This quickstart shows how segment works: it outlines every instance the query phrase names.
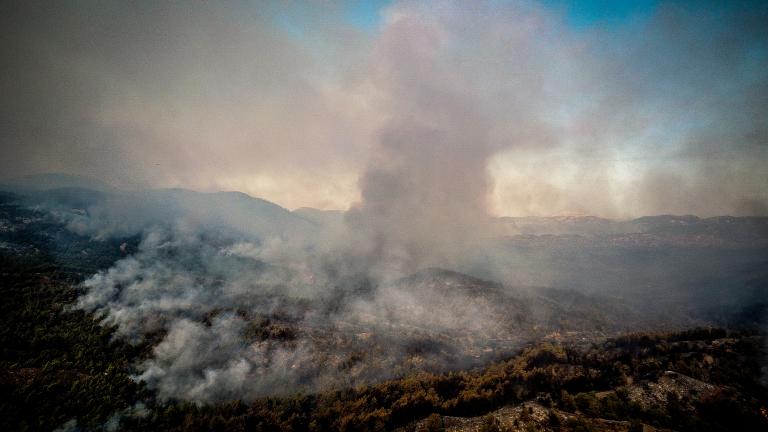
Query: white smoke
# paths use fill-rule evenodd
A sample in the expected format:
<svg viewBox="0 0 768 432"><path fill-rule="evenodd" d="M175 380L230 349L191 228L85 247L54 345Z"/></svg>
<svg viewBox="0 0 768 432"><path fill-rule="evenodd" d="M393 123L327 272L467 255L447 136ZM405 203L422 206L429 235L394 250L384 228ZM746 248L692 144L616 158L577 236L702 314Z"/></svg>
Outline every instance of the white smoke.
<svg viewBox="0 0 768 432"><path fill-rule="evenodd" d="M408 281L403 278L431 266L466 269L490 251L486 241L496 233L489 223L489 199L494 191L487 166L501 152L553 151L563 149L589 154L647 129L643 122L657 99L616 72L617 58L597 59L584 40L572 39L555 16L536 6L499 7L487 2L468 9L457 3L430 2L394 4L360 68L363 72L343 94L364 95L362 104L377 120L366 119L366 131L375 130L368 161L359 178L360 199L345 216L345 224L331 226L305 219L279 208L254 206L244 197L224 196L211 207L195 194L176 199L177 190L145 199L140 195L94 207L73 221L71 228L100 236L142 233L139 251L88 279L77 307L96 312L106 323L117 325L119 334L138 341L153 335L160 339L149 358L137 365L140 378L163 397L208 401L353 384L404 372L419 362L444 366L479 357L476 346L463 338L470 334L478 341L506 339L516 343L516 325L526 324L524 307L511 314L517 304L482 283L484 295L427 280ZM535 164L535 159L519 159L527 162L520 172L545 171L518 180L529 201L553 189L549 179L564 175L560 169ZM584 185L584 195L610 208L614 200L599 181ZM144 114L132 126L164 137L165 129ZM651 195L669 197L659 176L650 174ZM576 177L603 163L575 167ZM297 117L290 124L288 135L303 126ZM700 197L718 189L694 187ZM754 173L756 184L765 184L763 175ZM587 177L602 180L600 168ZM540 263L531 272L546 271ZM494 267L506 265L500 257ZM668 112L679 115L674 104Z"/></svg>

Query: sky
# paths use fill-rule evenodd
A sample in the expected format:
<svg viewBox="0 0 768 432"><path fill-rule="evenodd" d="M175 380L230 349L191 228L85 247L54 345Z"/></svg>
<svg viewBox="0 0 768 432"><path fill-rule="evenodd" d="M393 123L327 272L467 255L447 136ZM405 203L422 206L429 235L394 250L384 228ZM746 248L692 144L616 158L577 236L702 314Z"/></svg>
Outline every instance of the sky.
<svg viewBox="0 0 768 432"><path fill-rule="evenodd" d="M382 208L399 208L404 216L428 208L465 217L588 214L621 219L651 214L768 215L768 5L758 1L490 1L255 2L68 2L4 1L0 7L0 71L0 178L50 172L86 175L122 188L181 187L204 191L239 190L290 208L353 209L372 218Z"/></svg>

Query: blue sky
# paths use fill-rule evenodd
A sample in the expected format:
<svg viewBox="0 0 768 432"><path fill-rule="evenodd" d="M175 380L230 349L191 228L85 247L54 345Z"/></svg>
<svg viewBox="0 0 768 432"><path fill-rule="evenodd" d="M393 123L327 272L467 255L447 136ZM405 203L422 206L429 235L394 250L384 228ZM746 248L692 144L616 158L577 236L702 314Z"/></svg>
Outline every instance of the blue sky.
<svg viewBox="0 0 768 432"><path fill-rule="evenodd" d="M391 3L391 0L373 0L367 1L352 2L348 7L346 16L349 21L362 28L371 30L377 28L380 22L382 9L383 9Z"/></svg>
<svg viewBox="0 0 768 432"><path fill-rule="evenodd" d="M568 24L575 28L587 28L595 26L620 26L629 21L646 18L661 6L672 4L682 4L693 9L725 9L759 3L763 0L734 0L728 1L706 0L670 0L666 1L658 0L538 0L538 2L555 11L564 13ZM374 32L379 26L382 16L381 11L392 3L392 0L371 0L369 1L350 1L346 7L346 16L349 21L361 28ZM499 0L500 3L513 3L514 0Z"/></svg>
<svg viewBox="0 0 768 432"><path fill-rule="evenodd" d="M568 23L577 28L588 27L594 25L615 25L634 18L647 16L655 10L661 3L657 0L542 0L541 3L556 10L562 10L566 15ZM390 4L392 0L373 0L367 1L351 2L347 7L346 17L354 24L366 30L374 30L378 27L381 17L381 11Z"/></svg>
<svg viewBox="0 0 768 432"><path fill-rule="evenodd" d="M607 25L615 25L634 18L647 16L657 8L660 2L655 0L542 0L544 4L554 8L561 8L565 11L568 23L575 27L588 27L596 24Z"/></svg>

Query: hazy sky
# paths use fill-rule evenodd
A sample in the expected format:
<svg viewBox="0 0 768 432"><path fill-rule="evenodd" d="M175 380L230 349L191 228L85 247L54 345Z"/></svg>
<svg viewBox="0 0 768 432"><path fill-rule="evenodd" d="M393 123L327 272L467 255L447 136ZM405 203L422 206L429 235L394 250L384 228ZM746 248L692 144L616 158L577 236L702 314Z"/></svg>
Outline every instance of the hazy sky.
<svg viewBox="0 0 768 432"><path fill-rule="evenodd" d="M55 171L92 176L119 187L183 187L201 190L240 190L290 208L309 206L328 209L400 207L407 213L422 204L457 213L464 203L473 210L465 214L536 215L587 213L617 218L662 213L768 215L768 3L761 1L494 1L366 2L80 2L3 1L0 7L0 177Z"/></svg>

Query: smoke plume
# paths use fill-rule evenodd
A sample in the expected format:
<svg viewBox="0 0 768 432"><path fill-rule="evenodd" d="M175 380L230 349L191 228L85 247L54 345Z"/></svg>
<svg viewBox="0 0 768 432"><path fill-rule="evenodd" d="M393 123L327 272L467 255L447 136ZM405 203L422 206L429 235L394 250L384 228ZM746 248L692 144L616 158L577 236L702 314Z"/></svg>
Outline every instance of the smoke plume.
<svg viewBox="0 0 768 432"><path fill-rule="evenodd" d="M340 6L326 12L312 5L301 13L272 4L198 3L182 7L171 3L99 3L91 9L79 4L8 3L1 8L0 23L10 34L0 42L4 73L0 85L9 100L0 107L0 137L5 155L0 166L8 175L50 170L86 173L122 187L181 186L207 190L240 189L287 205L350 209L337 215L295 212L236 193L201 194L178 190L108 192L74 214L70 206L53 206L72 231L96 237L140 236L139 250L86 280L77 307L92 312L132 341L157 341L149 357L136 365L137 377L162 396L201 402L352 385L421 370L438 370L475 363L515 348L524 337L560 327L551 319L563 310L521 291L431 267L503 276L507 280L564 280L536 257L503 253L491 215L583 212L620 217L662 212L759 214L768 208L766 159L767 7L741 5L712 12L692 12L686 3L667 5L624 28L573 29L558 12L536 3L462 2L398 2L385 9L381 27L369 32L346 22ZM618 286L631 276L607 272L598 274Z"/></svg>

